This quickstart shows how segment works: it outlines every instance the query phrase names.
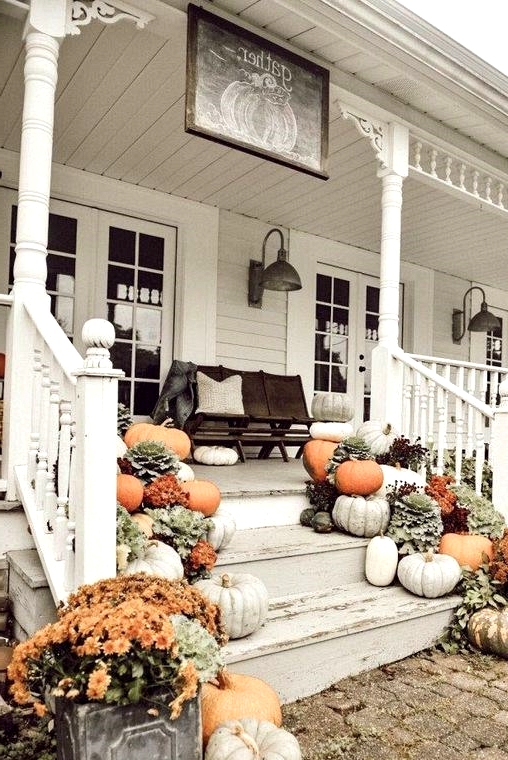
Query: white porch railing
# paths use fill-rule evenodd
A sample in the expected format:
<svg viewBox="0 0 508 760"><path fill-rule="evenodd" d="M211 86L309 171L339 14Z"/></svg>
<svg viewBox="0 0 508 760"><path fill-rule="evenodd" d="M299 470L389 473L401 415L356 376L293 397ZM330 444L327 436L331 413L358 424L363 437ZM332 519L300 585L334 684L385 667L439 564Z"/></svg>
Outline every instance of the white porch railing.
<svg viewBox="0 0 508 760"><path fill-rule="evenodd" d="M483 462L490 460L492 451L496 444L492 423L494 419L501 382L508 376L508 369L419 355L408 355L399 348L391 350L393 357L403 365L403 431L413 440L417 438L432 451L435 473L442 474L447 453L454 457L456 477L460 482L463 458L473 458L475 462L475 489L480 494L482 485Z"/></svg>
<svg viewBox="0 0 508 760"><path fill-rule="evenodd" d="M25 463L16 463L13 468L17 493L23 504L35 543L56 603L65 599L79 584L116 575L116 426L119 370L113 370L108 351L114 341L114 327L104 320L91 320L84 324L82 336L86 354L84 361L46 307L38 301L24 304L35 339L31 348L33 373L22 382L32 383L31 409L18 410L18 415L31 415L30 436ZM14 388L11 392L11 411L14 412L16 397ZM11 413L10 435L17 435L12 421L16 414Z"/></svg>

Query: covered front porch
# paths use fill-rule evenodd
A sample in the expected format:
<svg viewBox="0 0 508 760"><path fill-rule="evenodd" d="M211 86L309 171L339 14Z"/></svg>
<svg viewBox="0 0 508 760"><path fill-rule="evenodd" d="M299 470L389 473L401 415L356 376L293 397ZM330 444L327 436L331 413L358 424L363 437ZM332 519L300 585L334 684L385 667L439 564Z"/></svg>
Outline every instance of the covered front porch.
<svg viewBox="0 0 508 760"><path fill-rule="evenodd" d="M9 38L2 93L2 217L5 245L3 282L7 317L4 428L2 471L8 501L21 497L29 513L33 535L58 599L80 582L114 574L116 413L117 390L138 419L148 416L172 358L301 375L308 401L316 390L335 391L333 366L341 367L360 422L368 397L370 417L389 420L404 434L435 446L438 472L446 450L453 450L457 461L476 452L478 477L487 451L496 471L494 504L506 509L502 456L508 436L501 406L493 433L494 408L505 372L502 361L488 364L484 344L466 335L461 345L452 341L451 315L472 283L482 283L490 307L508 311L508 275L502 266L507 219L503 201L507 172L504 131L494 119L494 103L482 110L456 83L449 90L451 50L443 50L440 74L406 69L424 51L383 52L379 42L397 31L395 22L386 30L380 9L370 18L371 3L350 9L348 19L315 1L304 11L300 2L277 4L277 19L264 4L239 2L214 5L219 12L326 63L331 71L329 180L325 181L184 132L186 14L180 3L145 2L150 18L138 9L110 24L89 11L79 18L77 4L56 0L50 5L34 0L30 6L1 17ZM273 457L263 463L251 461L217 473L229 498L241 501L242 528L253 528L261 508L245 510L250 480L262 503L276 490L280 498L273 515L285 504L295 524L304 489L301 462L277 462ZM302 290L288 295L265 291L262 309L248 306L248 262L259 257L261 241L273 224L287 231L290 260L302 277ZM132 233L137 253L142 236L164 240L165 254L157 272L159 302L149 304L124 273L115 280L120 264L137 273L154 268L123 261L110 242L118 231ZM73 220L77 229L70 280L58 281L63 258L51 261L48 254L48 214ZM355 296L344 303L328 302L325 307L347 314L347 321L322 318L316 282L322 276ZM141 330L145 345L125 312L158 307L158 336ZM336 340L333 325L343 324L341 361L323 357L316 347ZM137 373L138 348L154 355L145 374ZM367 309L367 288L378 292L378 310ZM376 44L375 53L350 31L350 26ZM491 129L486 147L482 128ZM437 41L427 28L428 45Z"/></svg>

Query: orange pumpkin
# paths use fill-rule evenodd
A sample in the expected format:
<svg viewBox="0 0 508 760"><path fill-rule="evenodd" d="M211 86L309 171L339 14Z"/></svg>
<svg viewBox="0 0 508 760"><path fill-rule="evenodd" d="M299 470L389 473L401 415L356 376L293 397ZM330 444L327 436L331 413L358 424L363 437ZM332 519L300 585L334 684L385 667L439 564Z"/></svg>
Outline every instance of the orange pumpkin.
<svg viewBox="0 0 508 760"><path fill-rule="evenodd" d="M202 684L201 698L203 741L205 747L214 730L223 722L229 720L236 720L248 717L269 721L277 726L281 726L282 720L280 701L278 696L271 686L262 680L252 676L232 673L222 669L217 678L217 685L211 682Z"/></svg>
<svg viewBox="0 0 508 760"><path fill-rule="evenodd" d="M487 536L473 534L445 533L442 537L439 546L439 552L454 557L461 566L468 566L475 572L485 561L484 554L490 561L493 557L493 543Z"/></svg>
<svg viewBox="0 0 508 760"><path fill-rule="evenodd" d="M135 423L128 428L124 436L124 441L128 448L130 448L137 443L148 440L162 442L169 448L176 453L181 460L185 459L190 455L191 444L189 436L183 431L177 428L168 427L164 425L156 425L149 423Z"/></svg>
<svg viewBox="0 0 508 760"><path fill-rule="evenodd" d="M188 508L194 511L198 511L209 517L215 513L221 501L221 492L215 483L207 480L195 480L181 483L180 486L183 491L187 493L189 500Z"/></svg>
<svg viewBox="0 0 508 760"><path fill-rule="evenodd" d="M368 459L349 459L339 464L335 472L335 483L337 488L341 494L365 496L375 493L381 486L384 478L383 471L380 466L376 461Z"/></svg>
<svg viewBox="0 0 508 760"><path fill-rule="evenodd" d="M123 473L117 474L117 500L128 512L134 512L140 507L143 498L144 486L143 482L133 475Z"/></svg>
<svg viewBox="0 0 508 760"><path fill-rule="evenodd" d="M325 482L328 473L325 469L337 446L336 442L318 439L314 439L309 441L304 445L302 457L302 461L305 468L310 477L316 482Z"/></svg>

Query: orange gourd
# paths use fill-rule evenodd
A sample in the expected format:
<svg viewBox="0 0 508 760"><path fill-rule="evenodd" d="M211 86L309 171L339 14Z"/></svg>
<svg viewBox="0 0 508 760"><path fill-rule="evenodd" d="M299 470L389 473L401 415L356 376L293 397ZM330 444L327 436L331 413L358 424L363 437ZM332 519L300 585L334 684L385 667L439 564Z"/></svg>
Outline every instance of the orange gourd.
<svg viewBox="0 0 508 760"><path fill-rule="evenodd" d="M349 459L339 464L335 472L335 483L337 488L341 494L365 496L375 493L381 486L384 478L383 471L378 463L370 459Z"/></svg>
<svg viewBox="0 0 508 760"><path fill-rule="evenodd" d="M143 498L144 486L143 482L133 475L123 473L117 474L117 500L128 512L134 512L140 507Z"/></svg>
<svg viewBox="0 0 508 760"><path fill-rule="evenodd" d="M255 677L221 670L217 678L217 685L211 682L202 684L201 700L203 740L205 747L213 731L223 722L229 720L236 720L249 717L268 721L279 727L282 723L282 715L279 697L271 686L264 681Z"/></svg>
<svg viewBox="0 0 508 760"><path fill-rule="evenodd" d="M336 442L318 439L314 439L309 441L304 445L302 457L302 461L306 471L315 482L325 482L328 473L325 468L333 454L337 446Z"/></svg>
<svg viewBox="0 0 508 760"><path fill-rule="evenodd" d="M475 572L485 561L485 555L489 561L493 558L493 543L488 537L474 534L446 533L442 537L439 546L439 552L454 557L461 566L468 566Z"/></svg>
<svg viewBox="0 0 508 760"><path fill-rule="evenodd" d="M183 431L177 428L168 427L164 425L157 425L149 423L135 423L128 428L124 436L124 441L128 448L130 448L139 442L148 440L162 442L169 448L176 453L181 460L185 459L190 455L191 444L189 436Z"/></svg>
<svg viewBox="0 0 508 760"><path fill-rule="evenodd" d="M194 511L198 511L208 517L214 514L219 506L221 499L221 492L215 483L207 480L194 480L185 482L180 484L181 489L188 495L189 501L188 508Z"/></svg>

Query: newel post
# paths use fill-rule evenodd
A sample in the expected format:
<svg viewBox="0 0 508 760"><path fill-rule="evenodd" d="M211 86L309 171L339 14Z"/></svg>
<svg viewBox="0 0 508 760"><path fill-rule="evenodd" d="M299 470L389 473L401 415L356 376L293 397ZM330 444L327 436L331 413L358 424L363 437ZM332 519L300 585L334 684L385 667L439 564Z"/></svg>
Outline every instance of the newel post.
<svg viewBox="0 0 508 760"><path fill-rule="evenodd" d="M492 430L492 441L490 447L489 458L493 473L492 500L495 508L504 515L505 523L508 524L508 470L506 456L508 449L508 381L504 380L499 386L500 404L495 409Z"/></svg>
<svg viewBox="0 0 508 760"><path fill-rule="evenodd" d="M104 319L92 319L83 324L82 337L86 352L83 368L75 373L77 379L75 419L75 450L73 496L75 520L75 564L74 587L116 575L116 460L118 381L124 372L112 368L109 350L114 343L115 335L113 326Z"/></svg>

